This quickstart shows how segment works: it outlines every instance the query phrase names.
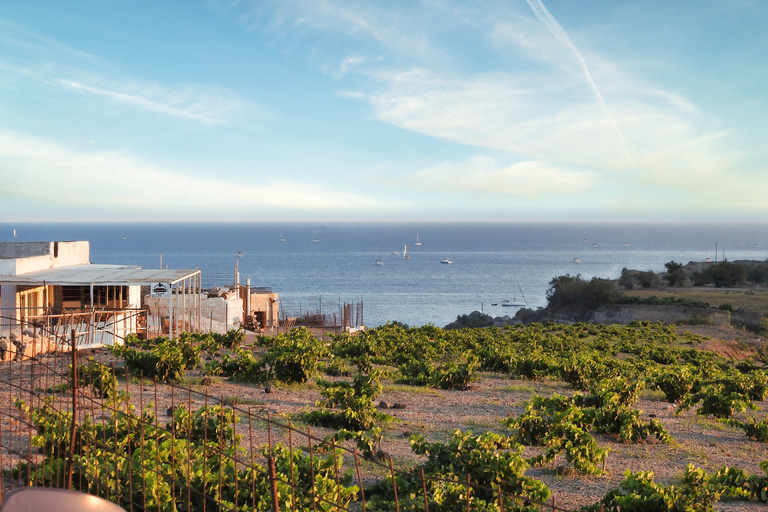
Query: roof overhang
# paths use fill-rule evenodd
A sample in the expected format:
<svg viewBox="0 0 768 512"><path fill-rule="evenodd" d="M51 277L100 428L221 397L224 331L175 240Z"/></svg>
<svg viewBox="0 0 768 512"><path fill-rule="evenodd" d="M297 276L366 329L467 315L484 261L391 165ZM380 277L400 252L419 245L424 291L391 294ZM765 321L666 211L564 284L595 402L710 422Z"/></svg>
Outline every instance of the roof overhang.
<svg viewBox="0 0 768 512"><path fill-rule="evenodd" d="M199 275L201 270L153 269L145 269L132 266L91 264L46 269L13 276L0 276L0 284L10 284L27 285L35 283L51 285L74 286L94 285L111 286L135 286L148 285L153 282L165 282L173 284Z"/></svg>

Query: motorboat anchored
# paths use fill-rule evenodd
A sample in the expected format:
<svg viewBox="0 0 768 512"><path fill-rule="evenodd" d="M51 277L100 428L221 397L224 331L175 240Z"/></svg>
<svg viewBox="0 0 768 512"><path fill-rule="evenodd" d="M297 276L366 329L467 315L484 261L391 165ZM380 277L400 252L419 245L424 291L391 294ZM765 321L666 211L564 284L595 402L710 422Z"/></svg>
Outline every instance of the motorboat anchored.
<svg viewBox="0 0 768 512"><path fill-rule="evenodd" d="M449 259L444 259L439 263L444 264L452 264L453 262Z"/></svg>

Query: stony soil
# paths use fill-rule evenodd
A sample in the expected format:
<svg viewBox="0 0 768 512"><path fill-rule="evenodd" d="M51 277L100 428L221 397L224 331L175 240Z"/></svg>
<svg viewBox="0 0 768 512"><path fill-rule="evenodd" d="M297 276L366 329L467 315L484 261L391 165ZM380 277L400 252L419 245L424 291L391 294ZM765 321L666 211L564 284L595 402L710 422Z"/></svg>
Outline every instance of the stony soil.
<svg viewBox="0 0 768 512"><path fill-rule="evenodd" d="M636 445L623 444L611 437L597 436L599 444L610 449L606 464L606 475L586 476L568 470L563 461L528 470L527 474L543 481L552 490L557 506L572 509L596 502L608 491L617 487L625 471L653 471L658 482L672 484L689 463L713 472L724 466L739 467L750 473L760 473L759 462L768 459L768 446L748 439L741 430L724 425L712 419L697 417L693 410L676 415L676 405L665 402L659 393L645 392L637 405L644 420L657 419L667 428L676 442L670 446L654 442ZM509 415L523 413L525 402L535 394L548 396L554 393L571 394L572 390L561 382L516 380L502 375L487 373L468 391L449 391L385 383L385 390L377 400L406 405L405 409L386 409L393 419L385 428L382 449L392 456L395 468L409 469L418 463L418 457L411 452L408 439L411 434L423 434L431 441L447 440L455 429L477 433L506 432L500 421ZM171 418L165 413L170 406L189 401L193 409L203 405L208 397L209 403L218 400L236 404L241 411L251 411L255 417L268 417L306 429L299 421L301 413L313 407L321 396L314 382L299 386L274 385L269 393L260 387L229 382L215 377L210 385L203 386L198 375L190 374L186 383L188 390L147 383L122 383L121 387L129 390L137 407L156 402L159 419L166 421ZM719 352L729 357L747 357L751 350L745 339L737 339L733 330L709 327L706 335L711 336L701 347ZM252 441L255 447L271 442L289 442L285 430L276 427L269 431L264 422L252 421ZM717 503L716 509L732 511L765 510L765 504L734 501ZM388 473L386 468L364 463L362 467L364 480L370 482ZM0 433L5 446L19 438L24 426L15 423ZM7 399L0 394L0 415L9 411L10 392ZM239 428L245 443L250 443L247 419ZM308 441L294 434L289 441L295 446L306 445ZM312 435L321 438L329 432L323 429L312 429ZM759 403L761 410L752 413L758 418L763 417L767 403ZM105 352L98 352L99 359L109 360ZM13 427L17 429L16 437L8 436ZM699 328L691 330L696 334L705 334ZM533 454L539 449L529 448L526 453ZM5 374L3 380L18 377Z"/></svg>

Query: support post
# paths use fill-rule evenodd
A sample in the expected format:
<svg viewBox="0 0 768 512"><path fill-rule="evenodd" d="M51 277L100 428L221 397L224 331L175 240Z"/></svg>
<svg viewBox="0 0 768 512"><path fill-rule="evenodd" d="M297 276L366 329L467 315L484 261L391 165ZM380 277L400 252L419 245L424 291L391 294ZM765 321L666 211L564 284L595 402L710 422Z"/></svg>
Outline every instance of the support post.
<svg viewBox="0 0 768 512"><path fill-rule="evenodd" d="M71 335L71 362L73 370L72 391L72 417L69 452L67 460L67 480L66 484L68 489L72 490L73 467L76 437L77 399L77 360L76 337L76 331L72 328Z"/></svg>

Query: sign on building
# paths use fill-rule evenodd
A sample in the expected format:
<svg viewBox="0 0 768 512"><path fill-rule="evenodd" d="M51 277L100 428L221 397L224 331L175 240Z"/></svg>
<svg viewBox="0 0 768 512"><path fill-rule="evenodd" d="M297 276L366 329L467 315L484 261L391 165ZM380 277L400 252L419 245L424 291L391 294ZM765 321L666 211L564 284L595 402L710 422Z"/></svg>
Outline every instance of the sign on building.
<svg viewBox="0 0 768 512"><path fill-rule="evenodd" d="M152 282L150 286L150 298L171 298L171 284L168 282Z"/></svg>

